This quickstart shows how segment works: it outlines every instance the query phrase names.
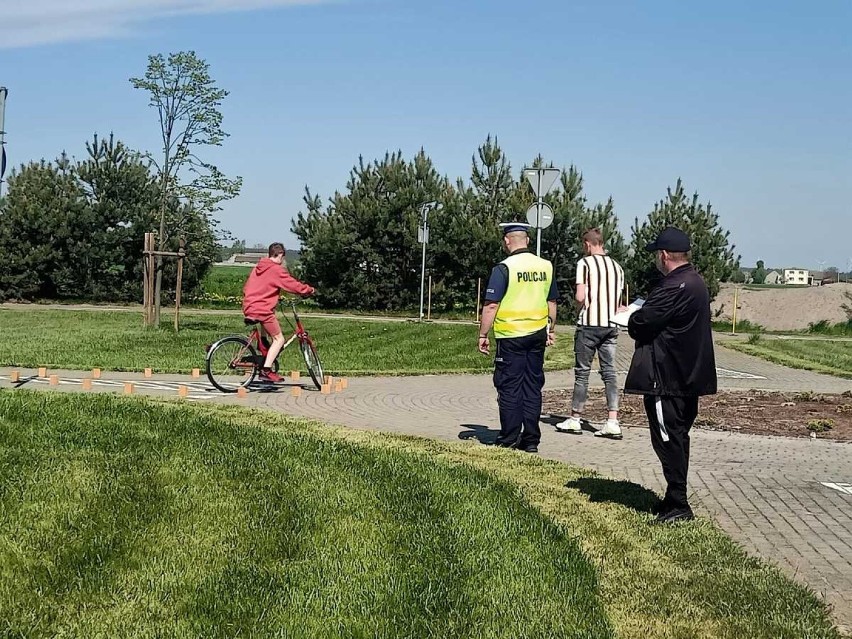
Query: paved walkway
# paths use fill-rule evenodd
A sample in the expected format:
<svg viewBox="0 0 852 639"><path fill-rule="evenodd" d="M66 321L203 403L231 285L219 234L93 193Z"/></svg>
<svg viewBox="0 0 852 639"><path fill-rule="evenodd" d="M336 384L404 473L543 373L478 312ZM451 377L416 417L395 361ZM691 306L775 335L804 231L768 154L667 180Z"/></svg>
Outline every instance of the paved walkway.
<svg viewBox="0 0 852 639"><path fill-rule="evenodd" d="M792 576L807 583L831 604L842 630L852 633L852 485L852 445L821 440L793 439L698 430L693 431L690 476L692 500L698 512L711 517L750 552L774 562ZM279 392L251 393L244 399L214 393L204 379L162 375L146 381L140 374L108 373L96 383L95 392L121 392L124 380L134 380L136 392L175 396L178 384L190 385L189 401L236 402L359 428L450 440L477 438L488 442L498 431L496 398L489 376L436 376L350 379L348 390L329 395L307 390L297 399L286 388ZM587 433L580 437L561 434L545 425L541 452L542 456L595 469L608 476L631 481L660 492L664 489L658 463L651 448L646 426L639 421L627 424L623 441L600 440ZM755 388L794 391L840 392L852 388L852 382L805 371L795 371L722 348L717 349L721 388L733 389ZM23 386L38 389L79 390L83 372L49 371L60 376L60 385L51 387L46 379L32 379ZM571 372L548 373L548 388L565 388L573 383ZM618 357L618 368L625 371L630 354L625 347ZM10 369L0 369L0 387L9 387Z"/></svg>

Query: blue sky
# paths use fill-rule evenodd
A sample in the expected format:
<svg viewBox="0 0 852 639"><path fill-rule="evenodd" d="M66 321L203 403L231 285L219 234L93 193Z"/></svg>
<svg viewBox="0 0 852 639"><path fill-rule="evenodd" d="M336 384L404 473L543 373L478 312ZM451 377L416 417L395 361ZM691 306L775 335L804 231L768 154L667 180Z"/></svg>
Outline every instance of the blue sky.
<svg viewBox="0 0 852 639"><path fill-rule="evenodd" d="M305 184L325 198L341 188L360 153L369 160L399 148L409 157L422 146L449 177L469 176L471 156L489 133L497 136L517 172L539 153L559 166L575 163L585 175L587 195L595 202L612 195L625 233L635 216L644 217L678 177L715 207L748 266L762 258L769 265L817 268L821 261L845 269L852 256L852 31L852 4L846 0L705 3L541 0L537 2L422 0L29 0L0 8L0 84L9 88L6 118L7 150L11 163L54 157L63 149L79 157L93 132L114 133L132 147L156 151L158 131L154 111L126 79L143 73L149 53L194 49L209 62L218 84L232 92L223 108L229 141L211 156L227 174L244 176L243 192L220 216L224 226L250 243L282 239L291 247L290 219L300 208Z"/></svg>

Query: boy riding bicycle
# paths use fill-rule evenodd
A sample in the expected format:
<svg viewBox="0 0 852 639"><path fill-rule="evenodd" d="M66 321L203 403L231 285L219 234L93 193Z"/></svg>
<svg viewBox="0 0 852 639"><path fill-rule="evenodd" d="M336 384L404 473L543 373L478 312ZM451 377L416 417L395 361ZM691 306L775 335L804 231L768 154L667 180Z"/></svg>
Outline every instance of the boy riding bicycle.
<svg viewBox="0 0 852 639"><path fill-rule="evenodd" d="M267 258L262 258L251 272L243 288L244 297L242 307L244 318L260 323L264 331L272 341L259 377L265 381L280 382L283 378L271 369L285 342L275 311L282 291L305 296L309 296L315 293L315 289L291 276L284 263L285 251L283 244L275 242L269 246Z"/></svg>

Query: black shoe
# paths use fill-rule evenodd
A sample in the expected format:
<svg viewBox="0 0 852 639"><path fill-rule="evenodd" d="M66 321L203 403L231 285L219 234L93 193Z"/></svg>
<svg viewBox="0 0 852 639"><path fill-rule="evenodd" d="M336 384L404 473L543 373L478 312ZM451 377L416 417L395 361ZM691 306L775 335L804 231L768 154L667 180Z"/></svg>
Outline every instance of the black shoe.
<svg viewBox="0 0 852 639"><path fill-rule="evenodd" d="M683 521L690 521L694 519L694 513L688 506L685 508L675 508L659 514L654 523L663 524L671 524Z"/></svg>
<svg viewBox="0 0 852 639"><path fill-rule="evenodd" d="M657 516L672 509L667 499L664 498L656 503L651 507L651 513Z"/></svg>
<svg viewBox="0 0 852 639"><path fill-rule="evenodd" d="M519 440L508 441L499 437L494 441L493 445L497 447L506 448L517 448Z"/></svg>
<svg viewBox="0 0 852 639"><path fill-rule="evenodd" d="M524 452L532 454L536 454L539 452L537 444L531 444L527 445L518 445L517 449Z"/></svg>

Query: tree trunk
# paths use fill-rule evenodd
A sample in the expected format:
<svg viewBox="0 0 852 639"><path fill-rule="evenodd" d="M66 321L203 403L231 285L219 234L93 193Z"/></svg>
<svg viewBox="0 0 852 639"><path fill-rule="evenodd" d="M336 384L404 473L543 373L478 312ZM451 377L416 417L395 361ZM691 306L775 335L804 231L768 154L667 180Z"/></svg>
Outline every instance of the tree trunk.
<svg viewBox="0 0 852 639"><path fill-rule="evenodd" d="M157 256L156 267L155 289L154 296L154 327L159 327L160 323L161 307L162 270L163 266L162 260L163 260L162 256ZM162 250L162 242L160 245L160 250Z"/></svg>
<svg viewBox="0 0 852 639"><path fill-rule="evenodd" d="M158 328L160 324L161 308L161 297L163 266L163 257L158 255L156 262L156 273L154 295L154 312L153 325ZM165 220L167 201L167 187L168 183L167 174L164 174L160 215L160 225L158 239L158 251L165 251ZM166 164L168 167L168 154L166 157Z"/></svg>

